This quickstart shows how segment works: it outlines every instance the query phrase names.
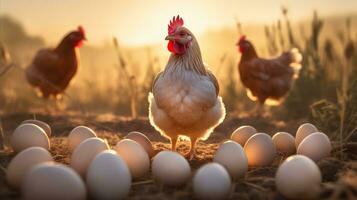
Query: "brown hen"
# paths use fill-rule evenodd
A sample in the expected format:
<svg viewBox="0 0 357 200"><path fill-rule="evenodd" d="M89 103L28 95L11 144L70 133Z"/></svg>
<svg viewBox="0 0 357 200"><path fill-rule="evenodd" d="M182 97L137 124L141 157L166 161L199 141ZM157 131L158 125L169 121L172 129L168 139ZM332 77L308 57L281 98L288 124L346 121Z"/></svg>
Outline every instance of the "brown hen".
<svg viewBox="0 0 357 200"><path fill-rule="evenodd" d="M51 96L56 97L62 93L63 93L76 73L78 66L78 53L76 50L76 48L81 46L83 41L85 38L85 34L84 29L80 26L78 29L67 34L62 40L56 48L48 48L39 50L33 59L32 64L27 67L25 71L26 77L29 83L40 91L41 96L46 99Z"/></svg>
<svg viewBox="0 0 357 200"><path fill-rule="evenodd" d="M298 77L298 73L301 66L300 64L302 57L296 48L287 52L283 52L280 56L272 59L265 59L259 57L252 43L243 36L242 36L237 44L242 55L238 68L241 80L244 86L247 90L248 97L254 101L258 101L262 105L265 103L271 105L278 105L283 99L291 88L292 82L294 79Z"/></svg>

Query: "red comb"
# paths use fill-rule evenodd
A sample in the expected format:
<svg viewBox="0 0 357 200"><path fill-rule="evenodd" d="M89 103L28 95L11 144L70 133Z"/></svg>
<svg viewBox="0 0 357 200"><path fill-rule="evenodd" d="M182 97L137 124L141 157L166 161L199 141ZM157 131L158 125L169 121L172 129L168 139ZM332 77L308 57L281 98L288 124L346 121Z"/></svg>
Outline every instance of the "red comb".
<svg viewBox="0 0 357 200"><path fill-rule="evenodd" d="M242 35L239 40L239 42L245 41L246 40L246 36L244 35Z"/></svg>
<svg viewBox="0 0 357 200"><path fill-rule="evenodd" d="M182 18L178 15L175 19L175 15L171 21L170 19L170 24L168 26L168 34L170 34L174 33L177 27L183 26L184 22Z"/></svg>
<svg viewBox="0 0 357 200"><path fill-rule="evenodd" d="M85 31L83 27L82 26L78 26L78 30L84 37L85 35Z"/></svg>

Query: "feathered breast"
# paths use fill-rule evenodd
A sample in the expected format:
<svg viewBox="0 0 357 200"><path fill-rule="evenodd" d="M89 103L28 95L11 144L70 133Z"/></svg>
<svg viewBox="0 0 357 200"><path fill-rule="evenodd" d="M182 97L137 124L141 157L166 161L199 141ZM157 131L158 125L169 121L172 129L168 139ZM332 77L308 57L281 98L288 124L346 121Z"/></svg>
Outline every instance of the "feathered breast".
<svg viewBox="0 0 357 200"><path fill-rule="evenodd" d="M200 75L190 70L182 68L172 67L160 75L157 79L153 89L154 98L158 106L162 109L172 118L178 123L182 125L188 125L194 123L202 117L206 110L214 106L217 100L216 89L214 85L208 76Z"/></svg>

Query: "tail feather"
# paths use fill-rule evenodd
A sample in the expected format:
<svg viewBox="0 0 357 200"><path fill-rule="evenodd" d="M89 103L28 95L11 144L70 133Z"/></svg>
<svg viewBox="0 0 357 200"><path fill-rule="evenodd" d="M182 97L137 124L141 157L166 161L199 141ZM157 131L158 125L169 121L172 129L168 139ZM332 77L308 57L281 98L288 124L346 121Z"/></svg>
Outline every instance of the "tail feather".
<svg viewBox="0 0 357 200"><path fill-rule="evenodd" d="M292 67L294 71L294 78L297 78L299 74L299 72L301 68L302 55L297 48L294 48L289 51L290 63L290 67Z"/></svg>

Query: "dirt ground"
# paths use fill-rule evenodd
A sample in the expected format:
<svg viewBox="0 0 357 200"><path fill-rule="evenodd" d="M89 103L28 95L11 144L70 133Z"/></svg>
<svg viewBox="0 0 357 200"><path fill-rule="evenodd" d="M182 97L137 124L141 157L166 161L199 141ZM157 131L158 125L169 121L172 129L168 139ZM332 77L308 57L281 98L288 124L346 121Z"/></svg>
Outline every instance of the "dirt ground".
<svg viewBox="0 0 357 200"><path fill-rule="evenodd" d="M1 118L5 137L5 143L8 144L9 137L14 129L18 126L21 121L35 117L40 120L47 122L52 128L53 135L51 139L51 152L55 160L62 163L68 164L70 156L66 143L66 137L75 126L81 125L85 125L96 131L99 137L107 139L110 145L114 145L122 138L131 131L139 131L147 135L154 144L155 150L159 151L170 147L169 141L163 137L150 126L148 119L144 117L134 120L120 116L108 115L83 115L79 113L69 112L61 114L45 114L41 112L34 113L2 114ZM337 148L334 148L332 155L318 163L323 176L323 189L320 195L319 199L357 199L357 160L356 143L352 143L344 149L343 158L340 157ZM231 114L226 117L224 122L217 128L207 141L202 141L198 143L197 152L197 158L189 162L193 173L203 164L211 161L214 153L220 143L228 138L234 129L242 125L253 125L258 131L267 133L271 135L278 131L284 131L295 134L297 127L305 120L286 122L275 120L270 117L263 118L259 117L239 116ZM277 168L282 159L281 157L277 156L274 164L268 167L260 168L251 168L243 179L234 182L230 199L285 199L276 190L274 176ZM191 181L179 188L172 188L160 186L155 183L151 174L141 180L134 182L128 199L194 199L191 185ZM14 155L8 145L6 149L0 152L0 199L20 199L20 194L7 186L5 178L6 168L11 159ZM181 141L179 147L179 151L183 153L187 153L189 148L187 141ZM337 146L334 142L332 146Z"/></svg>

